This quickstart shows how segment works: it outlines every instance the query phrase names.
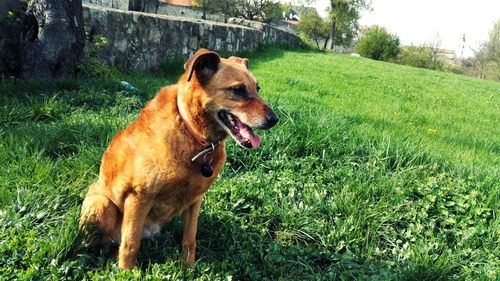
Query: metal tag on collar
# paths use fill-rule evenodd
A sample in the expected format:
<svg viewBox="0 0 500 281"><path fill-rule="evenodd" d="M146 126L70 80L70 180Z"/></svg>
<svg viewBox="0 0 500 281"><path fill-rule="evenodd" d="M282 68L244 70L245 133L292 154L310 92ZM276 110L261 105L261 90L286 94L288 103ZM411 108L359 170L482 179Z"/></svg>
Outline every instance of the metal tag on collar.
<svg viewBox="0 0 500 281"><path fill-rule="evenodd" d="M208 153L213 152L217 146L218 146L220 142L215 143L217 144L211 143L209 144L211 145L210 147L203 150L194 156L191 160L193 162L197 160L199 158L207 154Z"/></svg>

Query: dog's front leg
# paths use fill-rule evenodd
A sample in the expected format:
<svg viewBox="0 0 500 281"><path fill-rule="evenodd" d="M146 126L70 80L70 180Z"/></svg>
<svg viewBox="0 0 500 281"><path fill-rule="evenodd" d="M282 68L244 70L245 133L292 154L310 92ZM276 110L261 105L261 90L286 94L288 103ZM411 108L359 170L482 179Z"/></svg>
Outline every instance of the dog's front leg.
<svg viewBox="0 0 500 281"><path fill-rule="evenodd" d="M202 201L202 198L198 198L193 204L188 207L182 212L183 226L182 252L185 265L189 267L194 263L196 254L196 238L198 219L200 209Z"/></svg>
<svg viewBox="0 0 500 281"><path fill-rule="evenodd" d="M124 211L121 232L121 241L119 251L119 268L124 269L130 269L134 267L136 263L136 259L139 248L144 225L146 217L151 207L152 200L145 198L131 192L126 198L124 204Z"/></svg>

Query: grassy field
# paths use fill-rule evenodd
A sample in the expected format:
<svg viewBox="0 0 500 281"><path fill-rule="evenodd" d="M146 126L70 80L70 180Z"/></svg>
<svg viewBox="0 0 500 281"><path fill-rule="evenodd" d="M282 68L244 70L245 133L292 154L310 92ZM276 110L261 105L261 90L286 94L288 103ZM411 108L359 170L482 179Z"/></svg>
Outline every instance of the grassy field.
<svg viewBox="0 0 500 281"><path fill-rule="evenodd" d="M140 91L126 91L113 79L86 79L45 83L3 82L0 86L0 279L47 280L120 280L124 279L271 280L493 280L500 278L500 84L456 75L337 55L269 49L250 55L250 67L260 82L262 95L282 118L280 124L268 132L262 132L262 148L245 152L230 139L226 169L207 195L200 216L198 239L198 261L191 269L182 268L180 260L181 219L174 219L155 239L142 241L138 270L117 271L116 260L107 258L109 249L91 253L82 248L77 226L80 205L88 185L96 179L101 156L113 136L136 118L139 110L161 86L176 82L180 65L162 74L137 74L118 77L134 84Z"/></svg>

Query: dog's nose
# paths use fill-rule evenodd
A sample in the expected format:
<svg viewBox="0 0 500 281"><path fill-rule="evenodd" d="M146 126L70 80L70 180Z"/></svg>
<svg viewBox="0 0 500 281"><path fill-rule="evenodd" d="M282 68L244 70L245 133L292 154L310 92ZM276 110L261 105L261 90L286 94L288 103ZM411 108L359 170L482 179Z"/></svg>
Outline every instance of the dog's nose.
<svg viewBox="0 0 500 281"><path fill-rule="evenodd" d="M279 119L274 112L272 112L268 114L266 118L267 120L267 127L270 128L277 124L279 121Z"/></svg>

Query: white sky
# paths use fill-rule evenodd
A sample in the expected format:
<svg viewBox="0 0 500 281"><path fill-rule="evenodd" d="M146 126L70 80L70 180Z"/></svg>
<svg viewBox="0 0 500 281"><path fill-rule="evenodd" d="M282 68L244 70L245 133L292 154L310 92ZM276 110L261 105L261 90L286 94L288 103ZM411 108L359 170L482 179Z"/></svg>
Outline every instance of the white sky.
<svg viewBox="0 0 500 281"><path fill-rule="evenodd" d="M433 43L437 37L441 42L441 48L454 49L458 57L461 52L461 43L463 34L465 34L466 44L464 56L472 55L471 47L476 48L488 38L488 33L492 28L494 23L500 16L500 0L376 0L372 0L372 11L363 11L360 22L363 26L376 24L384 27L390 32L398 35L403 45ZM329 0L317 0L312 4L322 16L326 16L325 8L329 6Z"/></svg>

